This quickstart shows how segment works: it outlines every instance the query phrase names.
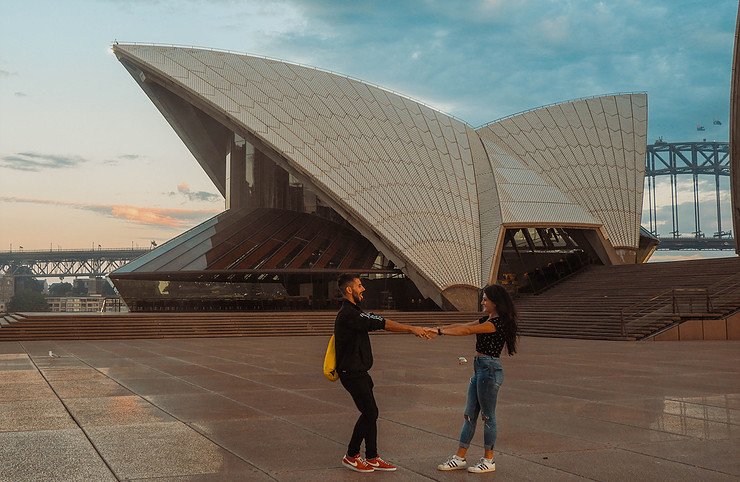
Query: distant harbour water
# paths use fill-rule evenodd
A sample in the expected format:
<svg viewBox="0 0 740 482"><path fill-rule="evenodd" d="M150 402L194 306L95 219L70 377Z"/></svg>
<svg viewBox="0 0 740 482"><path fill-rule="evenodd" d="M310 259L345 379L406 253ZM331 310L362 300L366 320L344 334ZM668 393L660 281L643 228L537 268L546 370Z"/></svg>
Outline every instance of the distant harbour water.
<svg viewBox="0 0 740 482"><path fill-rule="evenodd" d="M734 250L722 250L724 251L706 250L697 251L689 250L683 250L679 251L656 251L651 257L648 262L650 263L657 262L663 262L699 259L722 258L729 258L736 257L737 255Z"/></svg>

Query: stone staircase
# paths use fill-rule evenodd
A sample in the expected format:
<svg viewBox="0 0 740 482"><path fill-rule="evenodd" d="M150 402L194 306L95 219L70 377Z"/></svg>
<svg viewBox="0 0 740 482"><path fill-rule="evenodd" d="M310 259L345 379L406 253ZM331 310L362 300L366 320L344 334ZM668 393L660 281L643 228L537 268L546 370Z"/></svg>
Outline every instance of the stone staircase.
<svg viewBox="0 0 740 482"><path fill-rule="evenodd" d="M332 334L336 311L282 311L278 312L213 312L169 313L165 312L151 313L19 313L0 317L0 341L42 340L46 339L65 340L213 337L254 336L294 336L317 335L328 336ZM414 312L380 311L378 313L395 321L423 326L435 326L441 324L468 322L478 318L480 313L450 312Z"/></svg>
<svg viewBox="0 0 740 482"><path fill-rule="evenodd" d="M619 266L592 266L537 295L520 296L517 300L520 317L520 333L525 336L555 337L612 340L637 340L661 330L686 318L719 318L740 309L740 257ZM12 341L54 339L60 340L258 336L295 336L314 335L329 336L333 330L336 311L280 311L276 312L229 312L83 313L20 313L0 316L0 341ZM387 311L379 313L396 321L426 326L473 321L482 314L475 312L409 312Z"/></svg>
<svg viewBox="0 0 740 482"><path fill-rule="evenodd" d="M697 318L719 318L740 309L740 257L734 257L634 265L606 266L592 266L538 295L521 296L516 300L521 316L520 328L523 335L536 336L617 340L631 340L640 339L675 323L686 317Z"/></svg>

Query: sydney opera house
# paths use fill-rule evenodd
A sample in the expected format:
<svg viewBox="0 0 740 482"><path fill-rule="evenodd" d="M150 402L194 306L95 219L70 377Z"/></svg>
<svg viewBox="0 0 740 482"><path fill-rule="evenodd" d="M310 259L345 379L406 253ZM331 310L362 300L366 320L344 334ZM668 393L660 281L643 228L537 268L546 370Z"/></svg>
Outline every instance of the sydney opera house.
<svg viewBox="0 0 740 482"><path fill-rule="evenodd" d="M607 95L554 104L513 115L477 128L402 95L346 76L277 60L205 49L116 43L112 49L127 70L168 121L225 199L226 211L162 245L109 276L132 310L266 309L317 309L333 307L338 272L358 272L367 278L370 308L477 310L480 285L498 281L514 290L535 292L589 264L644 263L655 247L655 240L640 230L647 128L647 98L645 93Z"/></svg>

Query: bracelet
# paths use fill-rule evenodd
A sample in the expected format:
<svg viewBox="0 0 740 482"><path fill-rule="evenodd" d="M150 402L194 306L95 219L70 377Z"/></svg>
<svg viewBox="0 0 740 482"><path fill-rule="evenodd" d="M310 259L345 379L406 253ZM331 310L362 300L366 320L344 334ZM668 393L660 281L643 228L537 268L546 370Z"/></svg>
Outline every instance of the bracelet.
<svg viewBox="0 0 740 482"><path fill-rule="evenodd" d="M443 334L440 327L438 327L437 330L437 334L440 336L444 335Z"/></svg>

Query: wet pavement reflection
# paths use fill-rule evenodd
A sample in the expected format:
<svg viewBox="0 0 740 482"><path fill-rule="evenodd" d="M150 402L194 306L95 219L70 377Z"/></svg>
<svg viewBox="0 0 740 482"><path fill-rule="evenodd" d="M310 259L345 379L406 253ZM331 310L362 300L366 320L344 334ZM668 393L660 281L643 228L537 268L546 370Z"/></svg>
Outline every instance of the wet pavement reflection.
<svg viewBox="0 0 740 482"><path fill-rule="evenodd" d="M340 384L328 382L320 372L326 340L321 337L213 338L215 339L22 342L0 344L0 480L285 480L355 480L357 475L341 467L340 460L358 413ZM505 381L498 396L497 479L502 480L649 480L726 480L740 477L740 342L615 342L525 338L516 357L504 357ZM471 366L460 361L474 356L474 339L459 336L427 341L404 335L373 336L375 394L380 409L379 442L382 455L400 466L393 480L462 480L466 474L438 472L434 467L456 449ZM470 453L473 459L482 453L482 433L477 433Z"/></svg>

